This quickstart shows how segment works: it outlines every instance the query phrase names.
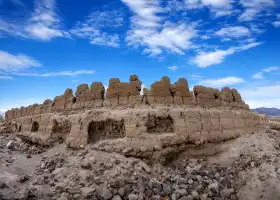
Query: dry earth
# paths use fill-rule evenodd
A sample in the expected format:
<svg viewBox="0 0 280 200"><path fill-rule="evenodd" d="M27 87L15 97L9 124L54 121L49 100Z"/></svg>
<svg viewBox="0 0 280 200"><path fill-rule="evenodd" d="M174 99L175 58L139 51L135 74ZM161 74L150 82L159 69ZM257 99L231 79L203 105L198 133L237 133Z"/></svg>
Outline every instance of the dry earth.
<svg viewBox="0 0 280 200"><path fill-rule="evenodd" d="M30 199L50 199L69 200L76 199L119 200L123 199L136 200L148 199L155 200L190 200L194 199L209 200L235 199L246 200L273 200L280 199L280 132L269 129L252 135L247 135L218 144L209 144L194 148L190 148L179 155L170 155L169 162L162 164L130 157L125 157L116 153L109 153L93 150L90 145L84 150L76 150L68 149L64 143L55 145L47 148L27 143L13 135L0 135L0 199L17 199L21 200Z"/></svg>

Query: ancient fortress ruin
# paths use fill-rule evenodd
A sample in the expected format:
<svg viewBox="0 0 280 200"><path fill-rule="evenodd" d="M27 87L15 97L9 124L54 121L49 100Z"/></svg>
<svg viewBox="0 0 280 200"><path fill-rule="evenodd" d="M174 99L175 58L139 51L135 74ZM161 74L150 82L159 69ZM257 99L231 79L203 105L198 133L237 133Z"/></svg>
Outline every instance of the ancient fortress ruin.
<svg viewBox="0 0 280 200"><path fill-rule="evenodd" d="M218 142L234 138L247 133L253 133L265 128L268 117L251 112L236 89L225 87L221 90L200 86L194 86L192 93L189 89L188 81L182 77L172 85L168 77L164 77L160 80L153 83L149 89L142 89L144 94L140 95L142 81L135 75L130 75L130 82L122 82L117 78L110 79L107 92L101 82L93 82L90 87L86 84L79 85L74 95L72 89L66 89L63 95L57 96L52 100L48 99L42 104L35 104L25 107L13 109L6 112L5 120L9 126L9 131L42 143L47 143L50 139L59 138L65 141L69 147L78 148L84 148L87 144L92 143L100 150L121 152L125 154L132 154L140 156L145 156L154 151L175 147L179 148L189 144L199 145L198 144Z"/></svg>

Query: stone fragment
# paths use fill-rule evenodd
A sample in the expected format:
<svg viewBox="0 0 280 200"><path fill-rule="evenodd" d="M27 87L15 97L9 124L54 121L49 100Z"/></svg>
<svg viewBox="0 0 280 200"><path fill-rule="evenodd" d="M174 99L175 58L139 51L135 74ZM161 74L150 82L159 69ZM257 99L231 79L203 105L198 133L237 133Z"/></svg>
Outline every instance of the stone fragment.
<svg viewBox="0 0 280 200"><path fill-rule="evenodd" d="M15 144L14 141L9 141L6 146L7 148L11 150L14 149Z"/></svg>
<svg viewBox="0 0 280 200"><path fill-rule="evenodd" d="M109 189L105 187L101 187L103 188L98 188L97 191L98 194L102 199L107 200L111 199L113 195Z"/></svg>
<svg viewBox="0 0 280 200"><path fill-rule="evenodd" d="M86 169L91 169L92 167L90 162L88 161L83 161L81 164L81 168Z"/></svg>
<svg viewBox="0 0 280 200"><path fill-rule="evenodd" d="M135 194L129 194L128 199L131 200L138 200L138 196Z"/></svg>
<svg viewBox="0 0 280 200"><path fill-rule="evenodd" d="M122 200L122 198L118 195L114 195L112 199L113 200Z"/></svg>
<svg viewBox="0 0 280 200"><path fill-rule="evenodd" d="M163 190L165 194L165 195L169 195L171 192L171 188L169 184L165 184L164 182L163 186Z"/></svg>
<svg viewBox="0 0 280 200"><path fill-rule="evenodd" d="M94 194L95 190L95 188L89 187L84 187L80 189L82 190L81 191L84 198L92 198Z"/></svg>
<svg viewBox="0 0 280 200"><path fill-rule="evenodd" d="M224 189L220 191L220 193L221 197L226 198L230 198L233 193L234 195L234 189L232 188L228 189Z"/></svg>

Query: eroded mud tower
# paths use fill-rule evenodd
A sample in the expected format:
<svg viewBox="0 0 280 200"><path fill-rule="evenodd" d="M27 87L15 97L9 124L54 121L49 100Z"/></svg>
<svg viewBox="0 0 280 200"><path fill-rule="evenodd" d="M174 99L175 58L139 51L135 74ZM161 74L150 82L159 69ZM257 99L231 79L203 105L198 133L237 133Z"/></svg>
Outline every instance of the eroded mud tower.
<svg viewBox="0 0 280 200"><path fill-rule="evenodd" d="M101 82L93 82L90 87L86 83L78 86L74 97L72 89L66 89L63 95L55 97L53 101L48 99L42 104L36 104L7 111L5 118L6 122L9 126L8 130L22 136L30 138L35 141L45 143L51 138L59 137L64 139L69 147L78 148L83 148L89 143L94 144L98 149L145 157L156 151L161 151L171 148L183 148L188 144L198 145L207 142L218 142L234 138L247 133L253 133L266 128L268 117L251 112L236 89L225 87L220 91L218 89L201 86L194 86L192 93L189 89L188 81L182 77L172 85L168 77L164 77L160 80L153 83L149 89L145 88L140 96L142 83L136 75L131 75L129 82L122 82L117 78L111 78L106 92Z"/></svg>

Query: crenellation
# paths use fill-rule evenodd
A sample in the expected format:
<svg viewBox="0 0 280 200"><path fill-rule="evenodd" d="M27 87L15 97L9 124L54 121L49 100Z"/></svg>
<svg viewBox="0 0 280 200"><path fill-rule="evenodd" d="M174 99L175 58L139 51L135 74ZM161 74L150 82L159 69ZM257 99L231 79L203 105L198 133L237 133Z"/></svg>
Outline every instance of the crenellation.
<svg viewBox="0 0 280 200"><path fill-rule="evenodd" d="M89 102L90 101L94 98L92 97L91 97L89 88L88 84L81 84L77 87L75 95L75 98L76 96L75 103L73 104L73 108L76 109L81 109L86 108Z"/></svg>
<svg viewBox="0 0 280 200"><path fill-rule="evenodd" d="M56 96L53 101L53 111L58 112L60 112L64 110L65 108L65 100L64 95L59 95L61 96Z"/></svg>
<svg viewBox="0 0 280 200"><path fill-rule="evenodd" d="M44 101L42 106L43 112L44 113L51 113L52 112L53 104L54 104L52 100L48 99Z"/></svg>
<svg viewBox="0 0 280 200"><path fill-rule="evenodd" d="M221 91L221 101L227 103L232 103L233 101L233 96L230 88L228 87L223 87Z"/></svg>
<svg viewBox="0 0 280 200"><path fill-rule="evenodd" d="M197 85L198 86L194 86L194 93L196 101L197 104L203 106L212 107L216 107L221 105L220 93L218 89Z"/></svg>
<svg viewBox="0 0 280 200"><path fill-rule="evenodd" d="M140 96L141 87L142 83L136 74L129 77L129 82L121 82L119 78L111 78L105 95L105 88L101 82L93 82L90 86L87 84L82 84L78 86L74 96L72 89L66 89L63 95L57 96L53 100L49 99L45 100L41 105L36 104L18 109L12 109L6 112L5 119L8 121L17 118L49 113L55 113L70 112L81 109L100 108L116 108L119 106L125 106L125 108L135 108L135 107L160 105L195 106L210 108L219 107L225 107L233 109L243 109L248 110L249 106L243 101L241 95L235 88L223 87L221 91L217 89L198 85L194 86L192 93L189 88L188 81L184 78L180 78L173 84L171 84L169 77L165 76L151 84L151 88L143 88L143 94Z"/></svg>
<svg viewBox="0 0 280 200"><path fill-rule="evenodd" d="M65 101L64 106L64 110L71 110L74 102L73 100L75 97L73 95L73 90L68 88L69 89L66 89L63 96L64 96Z"/></svg>

